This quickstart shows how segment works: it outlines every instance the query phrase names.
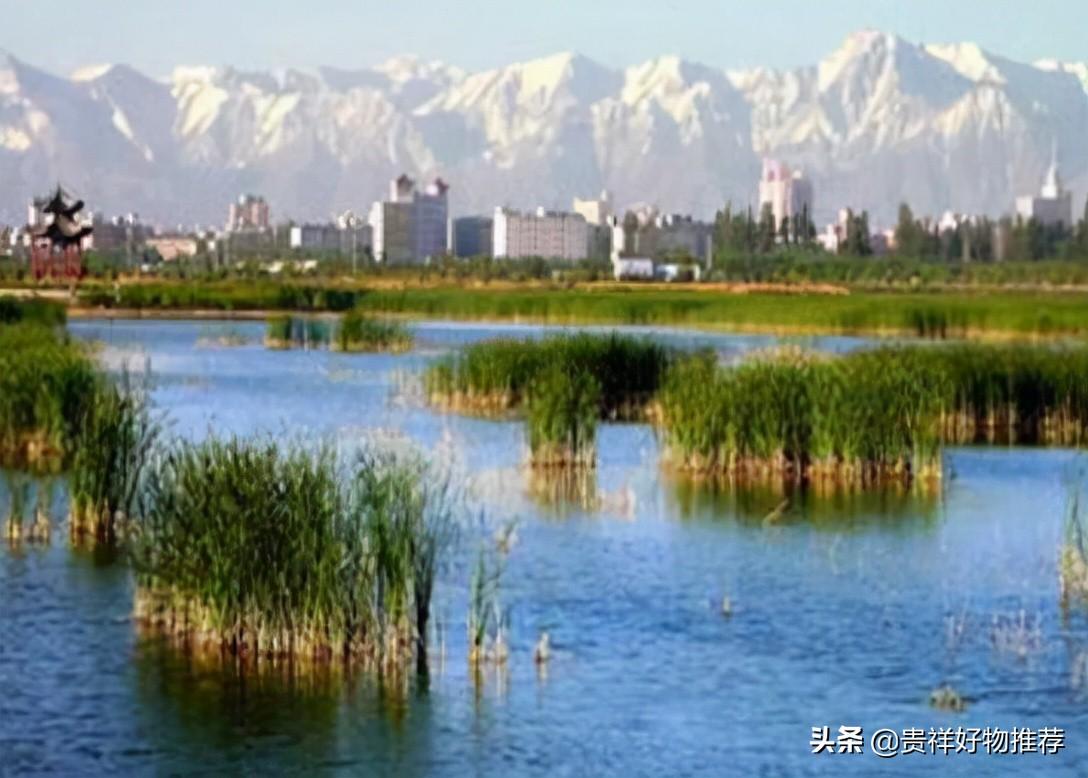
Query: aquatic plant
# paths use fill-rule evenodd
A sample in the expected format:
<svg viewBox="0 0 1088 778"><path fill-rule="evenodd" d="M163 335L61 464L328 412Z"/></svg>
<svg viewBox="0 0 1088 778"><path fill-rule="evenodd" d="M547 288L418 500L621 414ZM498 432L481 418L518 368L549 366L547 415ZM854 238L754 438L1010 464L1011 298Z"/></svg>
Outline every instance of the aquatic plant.
<svg viewBox="0 0 1088 778"><path fill-rule="evenodd" d="M35 518L26 537L33 542L47 543L51 540L52 528L52 520L51 515L56 489L56 483L53 478L48 476L38 480L36 486L35 511Z"/></svg>
<svg viewBox="0 0 1088 778"><path fill-rule="evenodd" d="M410 331L403 325L390 321L377 320L357 308L344 314L341 319L333 341L333 346L340 351L351 352L376 352L380 351L401 352L410 350L413 340Z"/></svg>
<svg viewBox="0 0 1088 778"><path fill-rule="evenodd" d="M659 398L668 460L680 469L741 480L805 481L818 487L865 486L890 482L934 484L941 478L941 443L998 442L1077 445L1088 439L1088 349L979 344L925 347L886 347L823 360L785 355L748 361L722 368L706 357L684 360L672 367Z"/></svg>
<svg viewBox="0 0 1088 778"><path fill-rule="evenodd" d="M485 547L481 547L471 576L468 602L467 625L469 647L468 660L473 665L497 659L496 646L506 648L504 632L505 622L501 601L501 585L504 569L503 556L493 554ZM505 660L505 652L500 659Z"/></svg>
<svg viewBox="0 0 1088 778"><path fill-rule="evenodd" d="M266 347L279 350L295 348L321 348L329 345L331 337L331 328L327 322L309 317L291 316L273 316L268 319L265 340Z"/></svg>
<svg viewBox="0 0 1088 778"><path fill-rule="evenodd" d="M310 450L297 446L212 439L200 444L180 443L168 451L152 474L148 506L142 514L133 550L138 574L136 617L192 645L203 645L241 657L359 660L396 668L414 654L425 667L425 637L436 573L455 531L452 492L426 473L422 460L390 455L366 455L346 466L328 449Z"/></svg>
<svg viewBox="0 0 1088 778"><path fill-rule="evenodd" d="M1023 661L1031 654L1041 650L1043 638L1040 620L1036 617L1030 616L1022 609L1017 613L1009 615L1003 614L995 614L992 620L991 639L994 649L1001 653L1007 654Z"/></svg>
<svg viewBox="0 0 1088 778"><path fill-rule="evenodd" d="M937 710L953 712L963 712L967 706L967 702L965 698L950 685L944 684L931 692L929 699L929 706Z"/></svg>
<svg viewBox="0 0 1088 778"><path fill-rule="evenodd" d="M4 471L5 484L9 500L8 511L4 525L4 534L9 544L16 545L22 541L24 536L24 525L26 518L26 511L29 500L29 480L25 474L11 471Z"/></svg>
<svg viewBox="0 0 1088 778"><path fill-rule="evenodd" d="M161 430L161 423L152 416L145 387L139 385L126 370L117 383L103 381L97 388L83 418L69 476L70 507L69 526L73 539L80 540L92 538L99 542L112 543L137 513L145 493L148 470Z"/></svg>
<svg viewBox="0 0 1088 778"><path fill-rule="evenodd" d="M60 470L73 453L81 421L98 384L98 375L87 348L73 341L60 330L34 323L0 325L0 466L44 470Z"/></svg>
<svg viewBox="0 0 1088 778"><path fill-rule="evenodd" d="M433 404L456 411L482 413L518 412L524 410L530 399L530 390L550 371L559 370L591 377L599 387L596 416L605 419L640 418L656 392L674 355L671 350L650 340L612 333L603 335L579 333L548 337L541 340L496 339L469 345L459 353L436 361L430 365L425 376L426 391Z"/></svg>
<svg viewBox="0 0 1088 778"><path fill-rule="evenodd" d="M36 324L48 327L61 327L67 322L67 312L65 307L62 303L40 298L18 298L10 296L0 296L0 324L5 325L22 323L29 324Z"/></svg>
<svg viewBox="0 0 1088 778"><path fill-rule="evenodd" d="M592 468L596 466L596 425L601 399L601 388L595 377L587 371L576 368L566 369L557 363L534 380L529 392L528 415L527 421L531 465L536 468Z"/></svg>
<svg viewBox="0 0 1088 778"><path fill-rule="evenodd" d="M1088 601L1088 527L1081 508L1082 490L1080 483L1074 483L1069 489L1066 506L1064 543L1060 553L1059 567L1060 597L1063 606L1068 606L1074 601Z"/></svg>

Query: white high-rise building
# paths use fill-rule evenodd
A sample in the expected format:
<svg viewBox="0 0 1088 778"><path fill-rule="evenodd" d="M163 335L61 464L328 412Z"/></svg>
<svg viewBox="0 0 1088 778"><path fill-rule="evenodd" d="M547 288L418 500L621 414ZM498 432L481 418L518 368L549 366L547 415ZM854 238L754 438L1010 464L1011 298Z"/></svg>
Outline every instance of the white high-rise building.
<svg viewBox="0 0 1088 778"><path fill-rule="evenodd" d="M1064 190L1057 162L1056 146L1045 179L1038 195L1021 196L1017 200L1017 214L1027 221L1032 219L1045 226L1063 225L1068 228L1073 225L1073 213L1072 192Z"/></svg>
<svg viewBox="0 0 1088 778"><path fill-rule="evenodd" d="M391 263L419 263L448 252L448 185L439 177L421 192L415 189L415 182L406 175L402 175L390 183L390 200L374 202L367 220L372 232L373 252L376 260Z"/></svg>
<svg viewBox="0 0 1088 778"><path fill-rule="evenodd" d="M493 219L493 252L495 257L519 258L542 257L550 259L578 260L587 258L588 232L586 220L580 213L549 212L540 207L535 213L525 213L497 207Z"/></svg>
<svg viewBox="0 0 1088 778"><path fill-rule="evenodd" d="M787 164L771 159L764 159L761 179L759 183L759 210L757 216L769 205L774 216L776 231L785 219L792 220L793 216L807 213L811 221L813 210L814 192L812 184L800 171L792 171Z"/></svg>

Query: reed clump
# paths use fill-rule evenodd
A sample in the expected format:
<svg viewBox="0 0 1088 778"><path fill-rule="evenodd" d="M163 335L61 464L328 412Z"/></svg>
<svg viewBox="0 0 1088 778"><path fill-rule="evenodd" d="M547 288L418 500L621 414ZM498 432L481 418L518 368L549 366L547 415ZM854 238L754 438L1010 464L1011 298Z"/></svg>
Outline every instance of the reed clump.
<svg viewBox="0 0 1088 778"><path fill-rule="evenodd" d="M81 422L78 445L72 460L69 475L70 510L69 528L72 540L114 543L140 509L140 500L144 497L148 472L161 430L160 422L152 416L145 387L138 385L126 371L117 383L103 380L95 392Z"/></svg>
<svg viewBox="0 0 1088 778"><path fill-rule="evenodd" d="M940 464L936 417L939 407L917 391L916 377L910 366L890 359L883 369L846 360L762 359L723 369L708 358L692 358L674 368L661 395L662 422L666 440L666 459L680 469L739 481L792 482L808 481L820 485L868 486L915 476L938 477Z"/></svg>
<svg viewBox="0 0 1088 778"><path fill-rule="evenodd" d="M605 334L578 333L548 337L541 340L496 339L470 345L459 353L434 362L425 374L425 388L432 404L452 411L490 415L524 411L529 402L532 387L550 371L559 370L590 376L599 387L597 413L598 419L641 419L675 357L671 350L650 340L615 333Z"/></svg>
<svg viewBox="0 0 1088 778"><path fill-rule="evenodd" d="M336 349L345 352L385 352L402 353L411 349L413 342L411 332L403 325L396 322L379 320L367 315L359 309L355 309L343 315L331 345Z"/></svg>
<svg viewBox="0 0 1088 778"><path fill-rule="evenodd" d="M945 443L1008 443L1082 445L1088 438L1088 348L1039 346L977 345L886 347L835 358L813 359L806 356L782 354L721 368L708 358L687 359L672 370L659 399L668 460L682 470L741 479L801 481L834 488L895 482L935 484L941 478L941 446Z"/></svg>
<svg viewBox="0 0 1088 778"><path fill-rule="evenodd" d="M421 672L426 670L426 638L434 581L455 529L450 490L426 473L426 466L411 456L370 453L345 466L328 450L311 451L295 446L213 439L201 444L182 443L169 451L155 469L150 485L150 498L132 548L138 575L136 619L188 645L245 658L364 662L391 669L402 668L413 655Z"/></svg>
<svg viewBox="0 0 1088 778"><path fill-rule="evenodd" d="M597 380L589 371L576 369L569 370L556 363L534 380L529 392L527 424L531 467L546 469L593 468L596 464L596 430L601 399L601 387Z"/></svg>
<svg viewBox="0 0 1088 778"><path fill-rule="evenodd" d="M75 449L81 420L98 386L98 374L87 348L71 339L59 329L30 320L0 326L0 466L40 471L60 470Z"/></svg>
<svg viewBox="0 0 1088 778"><path fill-rule="evenodd" d="M265 342L266 348L284 350L297 348L310 349L327 347L331 340L331 328L328 322L310 317L290 316L271 316L267 322Z"/></svg>

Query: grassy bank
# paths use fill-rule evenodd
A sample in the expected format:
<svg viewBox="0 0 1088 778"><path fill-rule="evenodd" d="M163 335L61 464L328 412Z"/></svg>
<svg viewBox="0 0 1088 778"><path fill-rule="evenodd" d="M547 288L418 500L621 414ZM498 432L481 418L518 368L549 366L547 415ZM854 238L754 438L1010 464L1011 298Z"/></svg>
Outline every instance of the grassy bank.
<svg viewBox="0 0 1088 778"><path fill-rule="evenodd" d="M660 395L667 461L682 470L748 481L805 481L836 486L869 486L891 482L934 482L941 477L941 444L980 442L1083 445L1088 438L1088 348L1044 348L1013 345L959 345L886 348L834 358L789 351L761 355L734 367L722 367L705 358L686 360L671 372Z"/></svg>
<svg viewBox="0 0 1088 778"><path fill-rule="evenodd" d="M661 288L635 285L589 284L569 288L550 285L456 286L385 288L230 281L210 283L144 283L107 287L89 287L80 292L79 305L137 312L217 311L228 312L267 311L346 311L359 306L368 313L426 318L534 321L548 323L600 323L650 325L676 325L758 331L903 334L936 338L985 334L1044 337L1088 334L1088 294L1081 292L1008 291L992 292L858 292L847 294L808 293L800 286L795 293L761 291L748 293L711 285Z"/></svg>
<svg viewBox="0 0 1088 778"><path fill-rule="evenodd" d="M988 333L1028 336L1078 335L1088 333L1088 295L1068 293L862 293L845 295L823 294L738 294L691 287L679 290L602 287L565 290L545 289L518 291L419 289L399 291L385 290L369 292L361 302L368 310L434 318L519 320L559 323L608 323L638 325L678 325L760 331L798 331L834 333L886 333L938 338Z"/></svg>

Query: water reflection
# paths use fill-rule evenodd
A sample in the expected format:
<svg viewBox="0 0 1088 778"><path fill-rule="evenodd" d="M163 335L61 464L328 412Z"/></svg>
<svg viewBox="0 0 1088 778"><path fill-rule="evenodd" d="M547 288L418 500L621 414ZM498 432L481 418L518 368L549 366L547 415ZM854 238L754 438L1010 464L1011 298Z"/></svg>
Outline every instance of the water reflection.
<svg viewBox="0 0 1088 778"><path fill-rule="evenodd" d="M386 763L397 766L397 774L412 774L410 763L424 764L427 750L421 749L429 723L429 693L425 682L419 682L412 673L387 674L355 671L339 664L246 663L214 653L198 654L182 651L165 639L145 635L135 643L132 683L152 752L171 755L168 763L184 772L201 763L201 755L214 751L219 769L252 770L269 762L261 747L276 751L276 771L308 773L321 766L347 768ZM399 753L405 741L411 741L411 760L402 764Z"/></svg>
<svg viewBox="0 0 1088 778"><path fill-rule="evenodd" d="M879 521L886 527L898 524L927 525L937 520L941 509L941 497L937 495L893 488L875 490L827 492L813 490L803 485L791 484L778 487L765 485L737 485L715 479L693 478L678 474L669 474L665 479L669 500L679 516L685 519L712 519L731 518L741 523L767 526L804 523L813 527L840 530L863 526Z"/></svg>

